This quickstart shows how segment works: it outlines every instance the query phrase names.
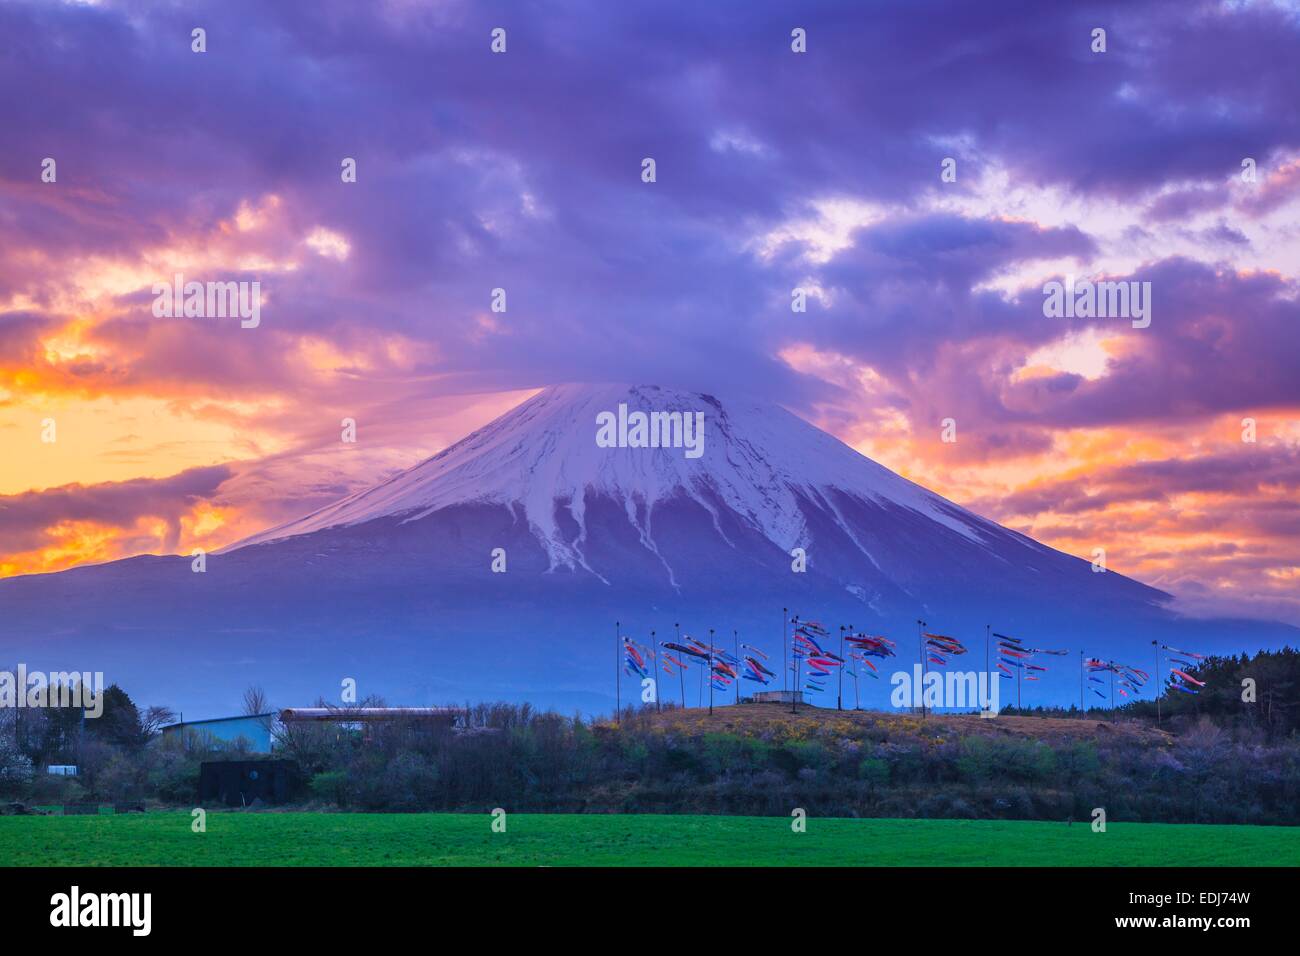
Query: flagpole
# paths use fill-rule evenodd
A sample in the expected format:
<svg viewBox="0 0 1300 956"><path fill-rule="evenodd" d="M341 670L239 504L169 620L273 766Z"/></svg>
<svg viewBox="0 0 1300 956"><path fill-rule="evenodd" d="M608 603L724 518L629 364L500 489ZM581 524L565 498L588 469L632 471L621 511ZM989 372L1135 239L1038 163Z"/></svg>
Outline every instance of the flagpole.
<svg viewBox="0 0 1300 956"><path fill-rule="evenodd" d="M660 700L658 685L660 671L659 656L655 640L656 632L653 628L650 633L654 665L654 686L656 709L656 713L661 713Z"/></svg>
<svg viewBox="0 0 1300 956"><path fill-rule="evenodd" d="M847 633L853 633L853 626L850 622L850 624L846 625L846 629ZM842 659L841 665L841 669L846 666L845 662ZM843 658L843 645L841 645L841 658ZM856 687L856 680L855 685Z"/></svg>
<svg viewBox="0 0 1300 956"><path fill-rule="evenodd" d="M681 686L681 709L686 710L686 671L685 667L677 667L677 681ZM672 622L673 644L681 644L681 623L679 619ZM680 650L676 654L681 654Z"/></svg>
<svg viewBox="0 0 1300 956"><path fill-rule="evenodd" d="M791 636L791 644L790 655L793 659L793 666L795 670L794 687L790 694L792 706L792 714L797 713L797 702L800 691L798 687L799 675L799 662L800 658L794 654L793 643L793 634L797 632L798 622L797 614L792 620L794 627L794 631Z"/></svg>
<svg viewBox="0 0 1300 956"><path fill-rule="evenodd" d="M1160 670L1160 647L1156 639L1151 642L1155 649L1156 665L1156 680L1154 689L1156 697L1157 709L1157 723L1161 723L1161 697Z"/></svg>
<svg viewBox="0 0 1300 956"><path fill-rule="evenodd" d="M740 670L741 672L738 638L738 630L733 629L733 649L737 662L736 666L737 670L735 680L735 701L737 705L740 703L739 690Z"/></svg>
<svg viewBox="0 0 1300 956"><path fill-rule="evenodd" d="M837 711L842 711L842 688L843 670L844 668L843 661L844 635L845 625L839 626L840 638L839 655L841 659L839 670L837 698Z"/></svg>
<svg viewBox="0 0 1300 956"><path fill-rule="evenodd" d="M786 640L787 642L788 608L783 608L782 652L782 665L783 691L787 691L789 681L787 651Z"/></svg>
<svg viewBox="0 0 1300 956"><path fill-rule="evenodd" d="M1084 703L1084 652L1081 648L1080 652L1080 705L1081 717L1086 717Z"/></svg>
<svg viewBox="0 0 1300 956"><path fill-rule="evenodd" d="M698 690L697 706L703 707L704 686L703 682L707 675L702 673L701 680Z"/></svg>
<svg viewBox="0 0 1300 956"><path fill-rule="evenodd" d="M1109 661L1110 669L1110 682L1111 698L1110 702L1111 718L1112 723L1114 723L1115 715L1114 692L1114 660Z"/></svg>
<svg viewBox="0 0 1300 956"><path fill-rule="evenodd" d="M616 621L616 700L615 723L620 723L621 699L621 682L622 650L621 631L620 622Z"/></svg>
<svg viewBox="0 0 1300 956"><path fill-rule="evenodd" d="M714 629L710 627L709 632L710 639L709 646L709 671L708 675L709 693L709 715L713 716L713 685L712 680L713 676L712 659L713 649Z"/></svg>
<svg viewBox="0 0 1300 956"><path fill-rule="evenodd" d="M928 671L924 645L923 630L927 623L919 619L917 620L918 630L918 642L920 655L923 671L922 684L920 690L921 711L923 719L926 717L926 707L924 699L925 685L925 677Z"/></svg>

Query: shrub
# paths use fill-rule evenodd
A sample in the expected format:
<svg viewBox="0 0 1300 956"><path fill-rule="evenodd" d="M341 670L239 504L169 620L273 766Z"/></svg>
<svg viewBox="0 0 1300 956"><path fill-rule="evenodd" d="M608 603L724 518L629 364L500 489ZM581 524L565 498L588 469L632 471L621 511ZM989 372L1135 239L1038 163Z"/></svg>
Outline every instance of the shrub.
<svg viewBox="0 0 1300 956"><path fill-rule="evenodd" d="M434 803L434 791L438 778L437 770L416 753L400 753L385 766L376 766L371 763L360 778L353 780L358 805L365 810L387 810L405 812L426 809Z"/></svg>
<svg viewBox="0 0 1300 956"><path fill-rule="evenodd" d="M347 806L348 802L347 786L348 776L344 770L330 770L313 775L309 782L308 787L313 796L321 800L332 802L341 807Z"/></svg>
<svg viewBox="0 0 1300 956"><path fill-rule="evenodd" d="M148 784L159 800L172 803L196 802L200 768L198 762L187 758L185 755L173 752L164 754L158 765L148 775Z"/></svg>
<svg viewBox="0 0 1300 956"><path fill-rule="evenodd" d="M858 768L858 777L872 790L886 786L890 778L890 772L888 763L880 758L868 757L860 762Z"/></svg>
<svg viewBox="0 0 1300 956"><path fill-rule="evenodd" d="M816 741L792 741L783 748L795 768L816 770L826 767L830 762L831 758L824 745Z"/></svg>

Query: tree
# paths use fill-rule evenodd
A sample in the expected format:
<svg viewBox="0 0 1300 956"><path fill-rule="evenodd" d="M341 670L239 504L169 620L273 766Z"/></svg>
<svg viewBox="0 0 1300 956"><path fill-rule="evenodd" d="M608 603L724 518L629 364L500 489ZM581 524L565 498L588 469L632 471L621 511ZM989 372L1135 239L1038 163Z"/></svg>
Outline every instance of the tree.
<svg viewBox="0 0 1300 956"><path fill-rule="evenodd" d="M258 716L272 712L273 708L263 688L259 685L250 685L243 693L243 713L247 716ZM276 718L272 716L267 716L262 718L260 722L270 736L276 737Z"/></svg>
<svg viewBox="0 0 1300 956"><path fill-rule="evenodd" d="M271 710L268 698L263 688L258 685L251 685L243 692L243 714L247 716L255 716L267 713Z"/></svg>
<svg viewBox="0 0 1300 956"><path fill-rule="evenodd" d="M128 749L138 749L148 740L143 731L138 709L127 693L114 683L103 690L102 714L98 718L87 720L86 728L89 733L101 741Z"/></svg>
<svg viewBox="0 0 1300 956"><path fill-rule="evenodd" d="M22 783L31 779L33 767L31 759L19 748L17 738L18 727L17 710L3 707L0 711L0 785Z"/></svg>
<svg viewBox="0 0 1300 956"><path fill-rule="evenodd" d="M149 706L140 718L140 730L145 741L151 740L160 733L162 727L176 722L177 716L175 712L168 707L157 705Z"/></svg>

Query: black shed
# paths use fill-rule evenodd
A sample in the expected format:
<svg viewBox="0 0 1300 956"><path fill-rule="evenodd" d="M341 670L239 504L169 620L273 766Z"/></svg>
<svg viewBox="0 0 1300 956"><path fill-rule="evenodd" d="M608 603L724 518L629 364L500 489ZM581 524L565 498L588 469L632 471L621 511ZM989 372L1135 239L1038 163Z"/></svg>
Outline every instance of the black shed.
<svg viewBox="0 0 1300 956"><path fill-rule="evenodd" d="M201 762L199 779L199 803L223 803L230 806L246 806L258 799L266 803L281 803L293 797L299 788L301 778L297 762L290 760L221 760Z"/></svg>

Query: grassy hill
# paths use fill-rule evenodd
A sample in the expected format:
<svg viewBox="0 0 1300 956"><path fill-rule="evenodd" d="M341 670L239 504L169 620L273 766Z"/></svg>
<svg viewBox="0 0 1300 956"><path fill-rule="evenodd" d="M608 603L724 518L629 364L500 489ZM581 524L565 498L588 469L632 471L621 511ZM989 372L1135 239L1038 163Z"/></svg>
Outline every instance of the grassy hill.
<svg viewBox="0 0 1300 956"><path fill-rule="evenodd" d="M1129 720L1114 723L1095 719L1002 715L987 719L974 714L916 714L892 711L840 710L800 706L794 714L788 705L743 703L738 705L728 703L709 714L708 708L673 708L660 713L644 712L636 717L655 729L689 734L730 733L773 739L804 739L830 734L856 738L875 730L877 736L893 733L911 733L938 740L972 736L1042 740L1049 743L1116 740L1157 747L1172 743L1172 735L1145 722Z"/></svg>

